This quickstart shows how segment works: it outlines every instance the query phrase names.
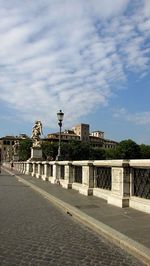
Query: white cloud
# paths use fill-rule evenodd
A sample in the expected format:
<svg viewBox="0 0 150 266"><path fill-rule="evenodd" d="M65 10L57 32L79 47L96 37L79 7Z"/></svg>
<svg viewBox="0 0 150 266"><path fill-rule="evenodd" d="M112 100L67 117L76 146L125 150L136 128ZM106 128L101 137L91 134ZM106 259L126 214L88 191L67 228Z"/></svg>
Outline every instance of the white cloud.
<svg viewBox="0 0 150 266"><path fill-rule="evenodd" d="M118 15L119 14L123 13L125 9L126 9L129 2L129 0L115 0L111 1L111 0L100 1L94 0L90 0L92 1L88 1L89 5L89 10L94 13L94 15L100 16L102 18L107 18Z"/></svg>
<svg viewBox="0 0 150 266"><path fill-rule="evenodd" d="M140 112L142 113L137 113L128 115L128 120L138 125L150 125L150 112Z"/></svg>
<svg viewBox="0 0 150 266"><path fill-rule="evenodd" d="M109 99L118 83L122 84L127 79L125 69L140 72L142 76L148 69L148 48L146 44L149 34L149 20L147 11L145 9L148 2L144 2L142 10L133 11L132 16L123 14L128 9L130 0L108 0L102 1L94 0L90 1L80 0L55 0L48 1L48 0L32 2L28 0L24 2L16 1L4 1L0 0L0 5L3 7L0 12L1 17L0 34L1 41L0 52L0 99L10 105L10 107L16 109L22 118L33 121L40 118L46 126L51 121L51 127L55 126L53 120L57 111L61 108L65 112L68 123L73 123L82 115L89 113L99 105L103 106L107 104ZM140 13L144 14L141 18Z"/></svg>
<svg viewBox="0 0 150 266"><path fill-rule="evenodd" d="M132 122L132 124L141 125L149 125L150 123L150 114L149 110L148 112L141 112L129 113L126 109L122 107L123 108L114 109L113 112L113 116L116 118L122 118L120 119Z"/></svg>
<svg viewBox="0 0 150 266"><path fill-rule="evenodd" d="M122 107L123 108L117 108L113 110L113 116L117 118L119 117L123 117L121 118L123 119L127 117L127 113L126 109Z"/></svg>
<svg viewBox="0 0 150 266"><path fill-rule="evenodd" d="M148 0L144 0L144 4L143 11L145 16L150 17L150 1Z"/></svg>

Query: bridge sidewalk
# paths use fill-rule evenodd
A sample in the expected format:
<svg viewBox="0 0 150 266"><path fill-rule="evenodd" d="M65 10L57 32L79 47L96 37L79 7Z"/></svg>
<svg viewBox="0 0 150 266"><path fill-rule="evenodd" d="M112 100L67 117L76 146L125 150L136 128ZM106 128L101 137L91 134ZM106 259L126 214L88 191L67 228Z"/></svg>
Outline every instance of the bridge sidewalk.
<svg viewBox="0 0 150 266"><path fill-rule="evenodd" d="M150 265L150 215L146 213L135 210L131 208L123 208L123 209L110 205L109 206L105 200L92 196L87 197L80 194L77 191L69 189L68 190L61 187L60 185L52 184L49 182L26 175L20 173L16 171L9 171L10 174L14 174L21 182L29 182L28 185L33 189L39 192L49 200L56 204L65 210L69 214L80 220L99 233L103 235L113 242L129 251L131 253L141 258L145 261L147 265ZM2 171L8 171L8 168Z"/></svg>

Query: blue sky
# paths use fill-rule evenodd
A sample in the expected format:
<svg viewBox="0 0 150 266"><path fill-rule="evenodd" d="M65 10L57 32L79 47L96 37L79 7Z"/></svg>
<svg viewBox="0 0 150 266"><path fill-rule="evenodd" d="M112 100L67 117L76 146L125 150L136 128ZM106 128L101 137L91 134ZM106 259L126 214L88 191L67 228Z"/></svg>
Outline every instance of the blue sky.
<svg viewBox="0 0 150 266"><path fill-rule="evenodd" d="M130 138L139 143L150 144L150 59L150 0L107 0L103 1L95 0L28 0L24 1L16 0L0 0L0 15L1 19L0 28L0 128L0 136L13 135L24 133L31 135L32 127L35 120L42 120L44 135L58 129L56 113L61 108L65 114L63 125L64 129L69 128L81 122L90 124L90 130L101 130L105 132L105 137L119 141Z"/></svg>

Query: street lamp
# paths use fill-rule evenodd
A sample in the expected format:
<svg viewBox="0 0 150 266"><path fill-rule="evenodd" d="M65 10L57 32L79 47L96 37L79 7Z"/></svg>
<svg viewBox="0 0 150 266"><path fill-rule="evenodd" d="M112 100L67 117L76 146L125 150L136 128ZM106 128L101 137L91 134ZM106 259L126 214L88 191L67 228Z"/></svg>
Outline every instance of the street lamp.
<svg viewBox="0 0 150 266"><path fill-rule="evenodd" d="M61 133L62 123L64 115L64 114L61 109L57 114L59 129L60 127L59 136L59 143L58 150L58 154L56 158L56 160L61 160Z"/></svg>

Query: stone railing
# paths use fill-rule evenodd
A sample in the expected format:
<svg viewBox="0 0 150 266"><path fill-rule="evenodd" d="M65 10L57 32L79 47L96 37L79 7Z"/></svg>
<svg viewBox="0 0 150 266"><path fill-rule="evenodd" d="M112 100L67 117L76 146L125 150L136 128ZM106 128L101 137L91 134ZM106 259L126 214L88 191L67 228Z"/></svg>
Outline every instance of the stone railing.
<svg viewBox="0 0 150 266"><path fill-rule="evenodd" d="M120 207L127 207L129 206L140 210L146 212L150 213L150 160L99 160L95 161L36 161L18 162L14 162L14 169L24 174L30 175L37 178L40 178L46 181L49 181L54 184L58 184L67 189L71 188L79 191L79 193L86 195L93 195L105 199L110 204ZM5 163L4 166L9 167L9 163Z"/></svg>

